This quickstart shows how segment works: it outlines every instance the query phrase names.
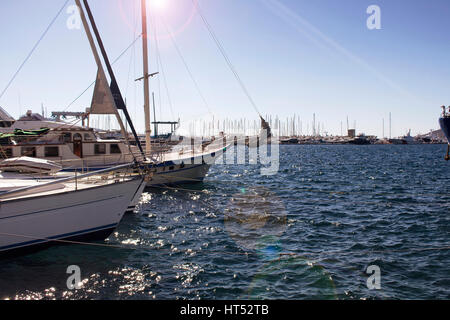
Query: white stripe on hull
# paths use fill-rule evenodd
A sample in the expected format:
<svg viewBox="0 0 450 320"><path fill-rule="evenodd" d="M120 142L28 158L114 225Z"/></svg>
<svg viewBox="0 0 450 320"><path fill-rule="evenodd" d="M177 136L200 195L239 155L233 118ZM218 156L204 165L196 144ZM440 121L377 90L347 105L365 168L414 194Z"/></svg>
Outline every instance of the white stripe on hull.
<svg viewBox="0 0 450 320"><path fill-rule="evenodd" d="M85 233L90 233L104 229L112 229L119 223L141 184L143 179L135 179L130 181L111 184L104 186L64 193L18 200L5 201L0 204L0 252L48 242L46 239L61 239Z"/></svg>

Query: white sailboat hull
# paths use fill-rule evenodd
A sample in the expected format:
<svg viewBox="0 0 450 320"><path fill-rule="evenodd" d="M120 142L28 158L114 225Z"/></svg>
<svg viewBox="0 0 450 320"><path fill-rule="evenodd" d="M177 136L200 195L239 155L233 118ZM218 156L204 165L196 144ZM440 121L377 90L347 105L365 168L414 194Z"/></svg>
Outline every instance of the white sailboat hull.
<svg viewBox="0 0 450 320"><path fill-rule="evenodd" d="M38 245L59 243L57 240L68 239L104 239L113 231L121 220L125 212L142 185L142 178L138 178L128 181L120 182L82 190L4 201L0 202L0 253Z"/></svg>
<svg viewBox="0 0 450 320"><path fill-rule="evenodd" d="M211 166L212 165L206 164L193 164L191 165L186 165L183 167L179 165L169 166L164 166L164 172L162 168L158 168L152 179L147 183L148 187L164 185L190 184L203 182L203 181ZM169 169L173 168L173 170Z"/></svg>
<svg viewBox="0 0 450 320"><path fill-rule="evenodd" d="M133 197L133 198L127 209L127 213L131 213L135 210L141 199L142 194L147 185L147 181L144 179L143 179L140 186Z"/></svg>
<svg viewBox="0 0 450 320"><path fill-rule="evenodd" d="M188 154L178 155L173 153L166 156L168 158L156 167L156 172L154 172L151 180L147 184L148 187L165 185L171 185L190 184L203 182L209 170L216 160L223 156L223 154L228 149L229 145L225 147L221 146L216 146L216 147L199 154L193 154L193 157L188 157Z"/></svg>

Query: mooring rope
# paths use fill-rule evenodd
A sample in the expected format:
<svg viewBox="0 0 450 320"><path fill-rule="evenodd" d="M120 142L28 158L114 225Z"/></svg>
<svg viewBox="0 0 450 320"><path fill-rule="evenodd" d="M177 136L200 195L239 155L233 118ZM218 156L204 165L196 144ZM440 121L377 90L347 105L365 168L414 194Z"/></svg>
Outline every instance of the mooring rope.
<svg viewBox="0 0 450 320"><path fill-rule="evenodd" d="M110 248L115 249L136 250L149 249L166 250L170 251L172 249L164 249L149 245L147 246L137 245L129 246L113 244L77 241L58 239L52 239L19 234L0 232L0 236L8 236L34 240L38 241L53 242L64 244L69 244L86 246ZM441 247L419 247L408 249L397 249L375 250L362 250L363 252L380 254L393 253L423 252L430 251L443 251L450 250L450 245L445 245ZM279 252L278 255L280 258L284 256L326 256L347 255L351 253L340 250L334 250L336 251L316 252L318 253L305 252L299 253L291 251L287 251ZM242 250L242 252L234 251L234 253L248 256L253 250ZM201 251L206 251L210 253L229 253L229 252L218 250L203 250Z"/></svg>

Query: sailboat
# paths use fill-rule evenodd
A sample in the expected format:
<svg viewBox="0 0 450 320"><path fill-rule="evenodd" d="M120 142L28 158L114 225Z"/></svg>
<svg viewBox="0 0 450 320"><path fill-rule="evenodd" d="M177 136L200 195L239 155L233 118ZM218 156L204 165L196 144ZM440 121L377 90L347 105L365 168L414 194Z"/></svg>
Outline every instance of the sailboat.
<svg viewBox="0 0 450 320"><path fill-rule="evenodd" d="M3 164L0 173L0 254L20 251L33 247L61 243L71 243L75 241L105 239L116 228L126 211L137 202L150 175L143 169L136 156L133 162L80 175L76 173L59 175L57 163L31 158L14 158ZM80 15L98 67L97 79L91 109L92 114L112 114L116 116L126 140L127 135L118 111L116 101L113 96L114 82L109 86L80 0L75 0L80 10ZM130 127L134 130L132 122L128 118ZM96 26L91 16L91 26ZM125 107L124 113L128 114Z"/></svg>
<svg viewBox="0 0 450 320"><path fill-rule="evenodd" d="M35 157L57 162L67 171L86 171L101 170L109 166L130 162L136 157L141 161L145 161L146 166L152 171L153 178L148 180L147 186L173 185L197 183L203 181L214 161L222 155L227 149L227 145L220 141L207 145L192 145L190 140L185 144L181 144L176 148L168 151L152 150L151 136L149 78L155 74L150 75L148 69L147 9L145 0L142 0L142 19L144 75L141 79L144 83L145 139L145 152L132 124L130 128L134 137L133 142L137 145L130 145L128 135L124 128L121 118L112 106L116 105L118 110L122 110L129 124L131 119L120 91L107 54L87 1L83 0L85 8L109 75L111 80L110 86L107 85L106 76L98 74L91 108L88 110L88 114L116 114L122 133L122 139L113 140L109 139L101 139L94 130L85 127L62 123L36 120L33 124L27 123L27 129L39 129L43 127L50 127L50 131L44 134L26 139L19 136L10 138L5 144L0 141L0 157L6 158L24 156ZM102 66L94 44L96 60L100 70ZM109 98L105 90L111 90L113 99ZM95 41L90 34L90 42Z"/></svg>
<svg viewBox="0 0 450 320"><path fill-rule="evenodd" d="M27 131L16 129L10 133L0 134L0 159L6 159L24 157L28 157L56 162L61 166L63 171L71 172L75 171L82 172L87 172L104 169L110 166L132 162L136 156L141 161L144 157L137 146L128 144L122 139L102 139L94 129L73 125L66 123L45 121L46 124L52 123L51 130L30 130L43 127L41 121L27 121L26 128L31 129ZM146 162L154 173L153 178L147 182L149 186L172 184L192 183L201 182L204 178L213 162L203 163L205 159L214 159L220 156L225 148L219 139L215 144L204 146L200 142L194 147L190 144L176 143L174 147L167 151L162 152L152 149L150 156L153 160ZM17 128L22 121L17 121Z"/></svg>
<svg viewBox="0 0 450 320"><path fill-rule="evenodd" d="M439 123L442 130L447 139L448 143L447 153L446 154L445 158L447 161L450 160L450 106L449 108L449 112L446 112L446 107L442 106L443 111L442 116L439 120Z"/></svg>
<svg viewBox="0 0 450 320"><path fill-rule="evenodd" d="M123 165L105 170L83 175L66 178L50 177L43 178L31 174L0 172L0 254L21 251L30 247L54 244L69 243L73 241L103 240L109 236L119 223L131 204L135 204L144 184L143 177L139 174L132 174L133 165ZM129 169L131 174L125 175L124 169ZM119 177L118 171L122 172Z"/></svg>
<svg viewBox="0 0 450 320"><path fill-rule="evenodd" d="M143 75L139 80L143 80L144 84L145 135L146 155L157 159L160 162L153 167L154 173L153 179L149 182L148 186L175 184L195 183L203 181L214 161L226 151L228 146L223 146L223 141L218 144L211 144L207 146L199 146L198 151L193 147L189 146L185 149L182 148L175 151L174 150L164 153L152 152L152 144L150 112L150 96L149 79L159 73L149 74L148 43L147 16L147 9L146 0L141 0L142 32L143 60Z"/></svg>

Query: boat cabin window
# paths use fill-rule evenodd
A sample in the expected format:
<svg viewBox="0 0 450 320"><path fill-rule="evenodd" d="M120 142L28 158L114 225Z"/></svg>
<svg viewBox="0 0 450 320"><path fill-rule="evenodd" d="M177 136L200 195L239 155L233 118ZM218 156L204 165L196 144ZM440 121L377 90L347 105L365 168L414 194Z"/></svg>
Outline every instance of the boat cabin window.
<svg viewBox="0 0 450 320"><path fill-rule="evenodd" d="M12 148L0 148L0 157L1 159L5 159L12 158L13 157L13 153Z"/></svg>
<svg viewBox="0 0 450 320"><path fill-rule="evenodd" d="M75 133L73 136L73 140L76 141L82 141L82 135L78 133Z"/></svg>
<svg viewBox="0 0 450 320"><path fill-rule="evenodd" d="M45 157L59 157L59 147L45 147Z"/></svg>
<svg viewBox="0 0 450 320"><path fill-rule="evenodd" d="M0 127L4 128L8 128L12 126L13 122L5 121L0 121Z"/></svg>
<svg viewBox="0 0 450 320"><path fill-rule="evenodd" d="M106 154L106 144L95 144L94 151L96 155L101 155Z"/></svg>
<svg viewBox="0 0 450 320"><path fill-rule="evenodd" d="M87 141L92 141L93 139L91 135L92 134L86 133L84 135L84 140Z"/></svg>
<svg viewBox="0 0 450 320"><path fill-rule="evenodd" d="M34 147L22 147L21 150L21 154L22 156L31 157L36 157L36 148Z"/></svg>
<svg viewBox="0 0 450 320"><path fill-rule="evenodd" d="M110 154L121 154L121 152L120 148L118 144L111 144L110 147Z"/></svg>
<svg viewBox="0 0 450 320"><path fill-rule="evenodd" d="M63 136L63 142L66 143L70 143L72 141L72 137L71 133L64 133Z"/></svg>

